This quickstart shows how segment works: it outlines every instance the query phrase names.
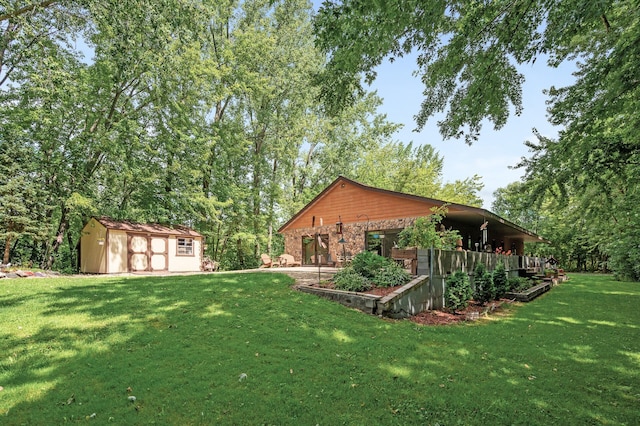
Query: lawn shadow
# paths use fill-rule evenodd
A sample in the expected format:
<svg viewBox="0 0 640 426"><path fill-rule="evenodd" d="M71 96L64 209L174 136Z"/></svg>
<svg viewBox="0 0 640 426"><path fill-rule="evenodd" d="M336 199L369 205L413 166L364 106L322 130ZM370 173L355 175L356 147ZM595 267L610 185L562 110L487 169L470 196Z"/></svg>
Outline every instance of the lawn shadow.
<svg viewBox="0 0 640 426"><path fill-rule="evenodd" d="M15 320L0 336L0 353L7 354L0 364L1 392L0 413L9 423L32 424L95 420L106 423L235 424L240 422L278 424L310 423L449 424L454 423L481 424L493 423L534 424L636 423L640 353L637 337L638 312L625 299L637 288L600 281L597 288L576 278L529 304L518 307L512 315L493 321L442 327L424 327L405 320L385 320L291 289L292 280L281 274L223 274L218 275L96 279L70 282L55 279L8 298L7 310Z"/></svg>

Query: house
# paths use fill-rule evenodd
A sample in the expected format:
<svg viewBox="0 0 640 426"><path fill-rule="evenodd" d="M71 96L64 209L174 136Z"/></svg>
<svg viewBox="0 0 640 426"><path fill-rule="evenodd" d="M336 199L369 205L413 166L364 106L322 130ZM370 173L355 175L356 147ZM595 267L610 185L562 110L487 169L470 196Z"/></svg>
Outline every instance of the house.
<svg viewBox="0 0 640 426"><path fill-rule="evenodd" d="M203 257L203 236L195 231L184 227L171 227L155 224L143 224L126 221L118 221L105 217L97 218L93 217L83 227L80 242L80 273L119 273L144 271L187 272L200 271Z"/></svg>
<svg viewBox="0 0 640 426"><path fill-rule="evenodd" d="M330 264L346 259L364 250L376 251L381 255L389 257L401 230L414 223L417 218L430 215L433 207L447 205L448 213L442 223L446 229L458 230L462 238L460 249L478 251L506 252L522 255L524 250L524 242L545 242L541 237L484 209L372 187L343 177L339 177L279 229L285 240L285 252L301 260L303 265Z"/></svg>

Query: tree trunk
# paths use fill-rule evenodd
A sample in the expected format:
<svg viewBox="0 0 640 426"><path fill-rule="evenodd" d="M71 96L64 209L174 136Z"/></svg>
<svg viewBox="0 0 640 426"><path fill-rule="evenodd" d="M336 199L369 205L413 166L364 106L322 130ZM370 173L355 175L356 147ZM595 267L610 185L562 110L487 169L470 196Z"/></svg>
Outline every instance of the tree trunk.
<svg viewBox="0 0 640 426"><path fill-rule="evenodd" d="M11 242L11 237L7 236L5 241L5 245L3 259L2 263L5 264L9 263L10 254Z"/></svg>
<svg viewBox="0 0 640 426"><path fill-rule="evenodd" d="M67 207L63 207L61 217L59 223L58 229L56 233L56 237L52 244L47 256L45 258L46 262L42 267L47 270L51 270L52 268L55 256L58 252L60 247L61 246L66 232L67 232L69 224L68 214L69 212Z"/></svg>
<svg viewBox="0 0 640 426"><path fill-rule="evenodd" d="M70 260L70 266L75 270L73 271L78 271L78 265L77 258L78 258L77 254L76 247L73 243L73 238L71 233L67 231L67 241L69 246Z"/></svg>
<svg viewBox="0 0 640 426"><path fill-rule="evenodd" d="M238 263L241 267L242 268L244 269L244 255L242 251L242 241L241 239L237 239L236 242L237 251Z"/></svg>

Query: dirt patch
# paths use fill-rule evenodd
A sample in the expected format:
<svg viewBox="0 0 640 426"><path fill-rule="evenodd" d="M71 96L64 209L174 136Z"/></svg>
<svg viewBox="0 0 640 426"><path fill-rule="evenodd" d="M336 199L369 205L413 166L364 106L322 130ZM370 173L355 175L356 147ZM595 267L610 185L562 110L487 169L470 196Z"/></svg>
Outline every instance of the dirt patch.
<svg viewBox="0 0 640 426"><path fill-rule="evenodd" d="M485 319L494 316L504 315L508 306L514 302L506 298L483 305L471 301L465 309L454 312L445 310L441 311L428 311L422 312L417 315L411 317L410 320L419 324L426 325L447 325L456 324L468 321L475 321L481 319Z"/></svg>

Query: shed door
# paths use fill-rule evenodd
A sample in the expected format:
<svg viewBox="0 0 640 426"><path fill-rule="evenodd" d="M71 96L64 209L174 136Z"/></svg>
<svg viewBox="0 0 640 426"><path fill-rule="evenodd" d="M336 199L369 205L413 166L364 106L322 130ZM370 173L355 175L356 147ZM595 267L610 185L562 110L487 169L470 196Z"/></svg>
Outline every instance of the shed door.
<svg viewBox="0 0 640 426"><path fill-rule="evenodd" d="M128 235L128 250L129 272L144 271L164 271L168 270L168 239L164 237L141 235Z"/></svg>
<svg viewBox="0 0 640 426"><path fill-rule="evenodd" d="M150 262L152 271L164 271L168 270L168 239L164 237L151 237L151 245Z"/></svg>
<svg viewBox="0 0 640 426"><path fill-rule="evenodd" d="M145 271L149 270L150 263L149 260L148 240L147 236L141 235L128 235L128 263L130 272Z"/></svg>

